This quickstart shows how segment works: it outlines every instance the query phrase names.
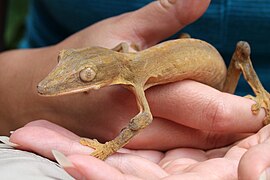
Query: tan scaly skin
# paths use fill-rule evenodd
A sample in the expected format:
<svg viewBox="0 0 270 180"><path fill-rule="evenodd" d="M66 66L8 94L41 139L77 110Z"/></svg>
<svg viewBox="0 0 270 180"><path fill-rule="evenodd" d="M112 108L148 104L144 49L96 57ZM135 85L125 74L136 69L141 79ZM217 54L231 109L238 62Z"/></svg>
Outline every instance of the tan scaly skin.
<svg viewBox="0 0 270 180"><path fill-rule="evenodd" d="M226 67L222 58L216 49L208 43L196 39L187 38L164 42L145 50L137 52L128 52L128 44L122 43L112 50L100 47L93 47L81 49L71 49L61 51L59 55L59 63L46 78L39 83L38 88L39 94L46 96L56 96L89 91L90 90L112 85L122 85L130 90L135 94L140 112L130 120L129 124L124 128L116 138L103 144L99 143L98 141L85 138L81 138L81 143L96 149L91 155L103 160L125 145L141 130L148 126L151 122L153 118L146 98L144 92L146 89L156 85L179 81L186 79L191 79L208 85L225 92L234 93L241 71L243 72L244 76L254 91L256 98L253 98L257 103L252 106L252 112L256 115L262 106L266 111L265 124L270 123L270 97L269 93L265 91L253 69L250 59L250 48L248 43L242 41L238 43L227 73Z"/></svg>

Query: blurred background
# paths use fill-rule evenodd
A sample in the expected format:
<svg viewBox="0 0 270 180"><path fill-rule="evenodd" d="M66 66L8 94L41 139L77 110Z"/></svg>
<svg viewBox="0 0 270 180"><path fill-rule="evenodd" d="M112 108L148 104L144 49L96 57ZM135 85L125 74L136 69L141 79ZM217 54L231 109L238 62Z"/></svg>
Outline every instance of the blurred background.
<svg viewBox="0 0 270 180"><path fill-rule="evenodd" d="M26 17L28 5L28 0L0 0L0 50L2 51L8 49L13 49L17 47L18 43L23 35L24 31L24 21Z"/></svg>

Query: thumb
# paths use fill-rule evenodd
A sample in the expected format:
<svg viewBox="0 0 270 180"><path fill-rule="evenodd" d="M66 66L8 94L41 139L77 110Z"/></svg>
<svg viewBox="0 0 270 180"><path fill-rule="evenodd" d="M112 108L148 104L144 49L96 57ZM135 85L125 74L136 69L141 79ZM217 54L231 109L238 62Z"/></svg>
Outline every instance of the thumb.
<svg viewBox="0 0 270 180"><path fill-rule="evenodd" d="M158 0L147 5L135 11L127 13L107 19L95 24L68 38L68 41L73 41L72 46L77 45L77 47L92 46L101 46L111 48L123 41L136 44L139 49L144 49L155 44L160 41L174 34L200 17L206 10L211 0Z"/></svg>
<svg viewBox="0 0 270 180"><path fill-rule="evenodd" d="M270 179L270 156L269 152L270 146L270 125L266 125L268 126L263 127L260 131L239 143L238 146L248 151L245 152L240 160L238 168L238 173L239 179Z"/></svg>
<svg viewBox="0 0 270 180"><path fill-rule="evenodd" d="M138 43L137 45L143 49L153 45L166 38L174 34L183 28L187 25L193 22L199 18L206 10L211 0L159 0L154 2L153 2L142 8L136 11L132 12L128 14L126 19L122 19L119 23L129 29L128 35L132 33L131 40ZM115 33L119 35L127 33L119 31ZM125 21L128 20L128 23Z"/></svg>

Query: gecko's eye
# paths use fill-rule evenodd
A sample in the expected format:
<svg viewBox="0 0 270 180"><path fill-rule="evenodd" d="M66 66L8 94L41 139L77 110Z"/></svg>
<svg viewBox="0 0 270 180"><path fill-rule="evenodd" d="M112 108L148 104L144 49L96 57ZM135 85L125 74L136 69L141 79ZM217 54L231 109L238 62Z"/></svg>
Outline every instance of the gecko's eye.
<svg viewBox="0 0 270 180"><path fill-rule="evenodd" d="M94 70L88 67L80 71L79 76L81 80L85 82L89 82L93 80L95 78L96 74Z"/></svg>

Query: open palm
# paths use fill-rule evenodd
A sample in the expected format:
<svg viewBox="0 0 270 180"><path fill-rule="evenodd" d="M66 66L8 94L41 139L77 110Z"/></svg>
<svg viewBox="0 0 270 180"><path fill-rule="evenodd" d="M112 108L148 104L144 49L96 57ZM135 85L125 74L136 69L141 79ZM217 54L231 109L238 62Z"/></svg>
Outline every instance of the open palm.
<svg viewBox="0 0 270 180"><path fill-rule="evenodd" d="M109 176L113 179L181 179L199 179L203 178L208 179L236 179L239 177L247 177L257 179L270 162L270 155L266 153L270 146L269 139L270 126L266 126L256 134L252 135L245 139L230 146L206 151L200 149L190 148L178 148L163 152L152 150L136 150L122 149L117 153L110 157L104 162L88 155L94 150L79 144L79 137L71 132L59 126L46 121L35 121L16 131L12 135L10 140L15 143L20 145L19 148L26 150L30 150L54 160L51 150L56 150L61 152L66 155L69 161L72 162L73 166L65 167L65 170L78 179L105 179Z"/></svg>

